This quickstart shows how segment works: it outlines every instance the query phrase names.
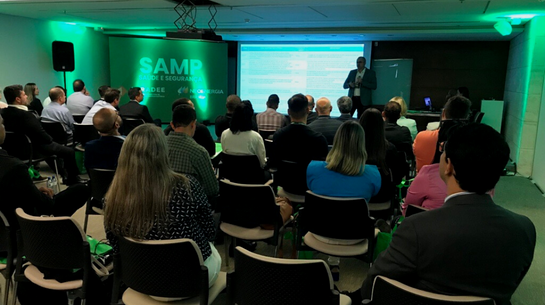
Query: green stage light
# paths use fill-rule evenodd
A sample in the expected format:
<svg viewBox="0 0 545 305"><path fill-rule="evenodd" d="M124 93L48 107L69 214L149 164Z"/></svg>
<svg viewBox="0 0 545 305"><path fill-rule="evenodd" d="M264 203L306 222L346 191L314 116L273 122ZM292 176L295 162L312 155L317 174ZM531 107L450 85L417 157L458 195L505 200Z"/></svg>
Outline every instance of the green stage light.
<svg viewBox="0 0 545 305"><path fill-rule="evenodd" d="M512 32L512 27L510 23L508 21L504 20L499 20L494 26L494 27L502 36L506 36L511 34Z"/></svg>

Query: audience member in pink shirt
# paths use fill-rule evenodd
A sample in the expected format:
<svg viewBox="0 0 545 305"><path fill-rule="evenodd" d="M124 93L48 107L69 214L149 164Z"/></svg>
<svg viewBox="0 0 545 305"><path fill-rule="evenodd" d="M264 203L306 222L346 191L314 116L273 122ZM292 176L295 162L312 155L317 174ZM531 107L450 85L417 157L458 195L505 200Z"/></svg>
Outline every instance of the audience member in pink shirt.
<svg viewBox="0 0 545 305"><path fill-rule="evenodd" d="M428 209L435 209L442 206L447 195L447 188L445 183L441 178L439 172L439 163L423 166L408 189L406 197L402 207L404 216L407 206L411 204Z"/></svg>

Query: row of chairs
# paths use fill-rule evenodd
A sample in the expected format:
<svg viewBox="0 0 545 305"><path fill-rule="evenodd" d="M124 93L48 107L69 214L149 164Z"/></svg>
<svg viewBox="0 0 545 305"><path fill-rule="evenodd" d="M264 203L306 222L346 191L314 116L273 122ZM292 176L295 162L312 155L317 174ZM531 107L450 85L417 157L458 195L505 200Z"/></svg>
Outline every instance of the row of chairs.
<svg viewBox="0 0 545 305"><path fill-rule="evenodd" d="M202 254L194 241L186 239L151 241L142 241L119 237L119 251L114 260L114 287L112 295L112 304L118 304L120 299L127 305L138 304L211 304L222 291L227 288L227 304L251 305L268 304L351 304L350 298L336 292L329 267L321 260L296 260L264 257L237 246L235 253L236 269L228 274L222 272L213 286L208 290L208 271L203 262ZM20 227L17 235L18 249L13 244L13 232L2 213L0 227L0 249L8 252L7 264L0 267L7 283L3 303L7 304L11 274L16 261L13 305L16 300L17 282L30 281L46 289L67 291L70 305L77 298L81 298L83 305L90 292L88 288L89 278L93 271L89 245L79 225L69 217L37 217L28 215L18 208L16 212ZM372 304L378 305L402 302L406 304L474 304L491 305L495 302L488 298L465 296L446 296L419 290L390 279L378 276L373 283ZM82 279L60 283L55 280L46 280L37 266L62 270L79 268L83 270ZM158 301L150 296L183 299L167 303ZM27 268L22 272L23 256L26 262ZM129 289L121 291L122 284Z"/></svg>

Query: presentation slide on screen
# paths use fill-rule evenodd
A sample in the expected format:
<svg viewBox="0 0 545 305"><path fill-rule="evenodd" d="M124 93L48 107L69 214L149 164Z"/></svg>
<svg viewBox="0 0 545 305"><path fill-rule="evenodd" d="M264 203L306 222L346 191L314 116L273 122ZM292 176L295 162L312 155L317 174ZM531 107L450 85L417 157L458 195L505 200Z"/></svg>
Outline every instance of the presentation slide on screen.
<svg viewBox="0 0 545 305"><path fill-rule="evenodd" d="M116 88L121 88L123 96L120 105L127 103L129 99L126 93L131 87L141 87L144 94L143 104L147 105L153 118L166 122L171 121L171 103L177 99L184 97L191 99L195 105L198 121L209 120L213 122L218 115L225 113L225 102L227 95L227 44L211 42L134 38L110 37L110 63L111 87Z"/></svg>
<svg viewBox="0 0 545 305"><path fill-rule="evenodd" d="M316 100L323 96L331 100L333 108L332 117L340 114L336 106L336 100L340 97L348 94L348 90L343 88L343 84L350 70L356 69L356 59L365 54L365 43L353 44L274 44L240 43L239 48L239 96L252 102L255 112L261 112L266 110L266 102L270 94L277 94L280 98L279 112L287 113L287 101L293 94L300 93L312 95Z"/></svg>

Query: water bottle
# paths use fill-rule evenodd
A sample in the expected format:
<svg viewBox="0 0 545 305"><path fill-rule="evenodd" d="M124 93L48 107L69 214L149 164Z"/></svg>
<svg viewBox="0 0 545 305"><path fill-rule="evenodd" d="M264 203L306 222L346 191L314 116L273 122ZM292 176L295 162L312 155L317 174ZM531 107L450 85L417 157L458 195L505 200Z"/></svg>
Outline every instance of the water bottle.
<svg viewBox="0 0 545 305"><path fill-rule="evenodd" d="M52 184L51 177L47 177L47 181L46 182L47 188L52 188Z"/></svg>
<svg viewBox="0 0 545 305"><path fill-rule="evenodd" d="M333 256L329 256L327 260L329 266L339 266L340 262L340 258L338 257Z"/></svg>
<svg viewBox="0 0 545 305"><path fill-rule="evenodd" d="M57 193L57 180L55 176L51 176L53 177L48 178L48 188L52 189L55 194Z"/></svg>

